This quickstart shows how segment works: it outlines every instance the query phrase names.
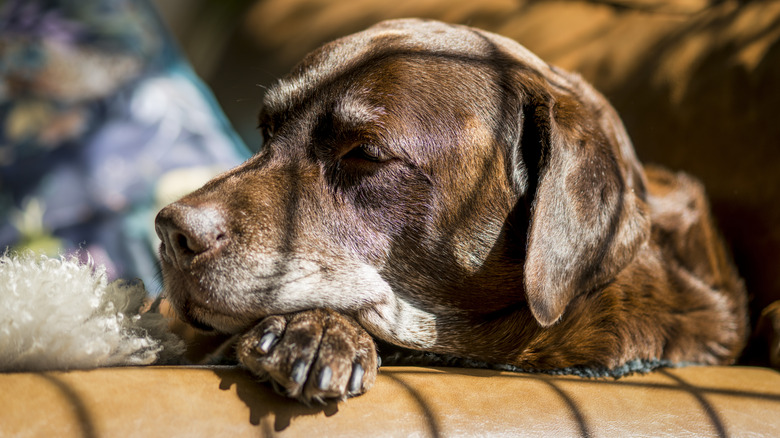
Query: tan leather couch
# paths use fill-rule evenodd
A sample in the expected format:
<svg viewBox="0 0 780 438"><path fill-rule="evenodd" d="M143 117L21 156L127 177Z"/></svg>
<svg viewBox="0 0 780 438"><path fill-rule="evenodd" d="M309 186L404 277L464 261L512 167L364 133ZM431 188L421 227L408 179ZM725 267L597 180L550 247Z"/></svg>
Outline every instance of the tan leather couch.
<svg viewBox="0 0 780 438"><path fill-rule="evenodd" d="M240 369L229 367L203 368L151 367L103 369L88 371L0 374L0 437L169 437L340 436L423 436L591 436L595 437L654 436L735 436L780 437L780 373L767 369L743 367L692 367L666 370L614 380L512 373L483 370L382 367L376 386L369 393L342 403L308 407L280 397Z"/></svg>
<svg viewBox="0 0 780 438"><path fill-rule="evenodd" d="M780 125L775 120L780 101L780 1L648 0L581 1L469 0L393 0L381 1L263 0L254 2L240 28L216 51L210 68L201 68L237 128L253 134L262 87L284 72L307 51L326 40L363 28L386 17L417 16L463 22L512 36L551 63L579 71L609 96L627 123L641 159L689 171L705 181L717 215L754 299L753 314L780 297L780 280L776 268L780 262ZM780 373L769 369L742 367L683 368L614 380L601 380L456 369L382 368L376 387L366 395L340 404L308 407L280 398L239 369L149 367L63 372L0 374L0 437L50 437L335 436L780 436ZM195 60L217 40L199 21L181 41Z"/></svg>

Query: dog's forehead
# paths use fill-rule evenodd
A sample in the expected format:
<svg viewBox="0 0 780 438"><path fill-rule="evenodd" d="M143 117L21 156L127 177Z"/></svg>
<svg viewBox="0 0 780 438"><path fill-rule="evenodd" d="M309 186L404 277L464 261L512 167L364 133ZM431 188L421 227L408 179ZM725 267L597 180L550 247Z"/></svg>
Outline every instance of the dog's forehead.
<svg viewBox="0 0 780 438"><path fill-rule="evenodd" d="M293 72L270 89L264 98L264 106L268 112L282 111L293 103L302 101L313 95L312 91L320 88L357 66L370 67L374 59L396 55L401 56L412 53L432 55L454 60L465 59L485 62L499 53L529 68L550 75L554 74L549 66L535 55L513 40L491 33L463 26L417 19L402 19L382 22L366 30L340 39L328 44L309 54Z"/></svg>

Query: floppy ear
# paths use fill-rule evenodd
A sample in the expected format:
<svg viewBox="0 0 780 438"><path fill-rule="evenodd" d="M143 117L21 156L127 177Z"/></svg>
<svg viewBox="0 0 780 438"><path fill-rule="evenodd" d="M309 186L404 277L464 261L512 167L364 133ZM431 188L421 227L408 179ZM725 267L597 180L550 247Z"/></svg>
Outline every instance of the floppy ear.
<svg viewBox="0 0 780 438"><path fill-rule="evenodd" d="M524 283L528 306L541 326L548 326L558 321L573 298L609 281L633 259L639 247L648 238L649 226L640 167L623 127L611 107L598 109L571 96L546 96L539 102L526 106L520 146L526 172L527 197L533 196L530 209L526 256L524 268Z"/></svg>

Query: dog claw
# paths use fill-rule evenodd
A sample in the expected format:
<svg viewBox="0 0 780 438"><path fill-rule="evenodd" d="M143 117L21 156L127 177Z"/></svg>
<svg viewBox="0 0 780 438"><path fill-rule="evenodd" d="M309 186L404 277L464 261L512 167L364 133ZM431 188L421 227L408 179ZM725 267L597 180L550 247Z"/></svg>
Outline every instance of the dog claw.
<svg viewBox="0 0 780 438"><path fill-rule="evenodd" d="M354 363L352 369L352 373L348 385L348 392L355 394L360 392L363 378L365 372L363 368L360 364Z"/></svg>
<svg viewBox="0 0 780 438"><path fill-rule="evenodd" d="M329 400L343 400L348 397L360 395L371 387L375 379L376 346L368 333L352 320L333 311L319 309L288 315L267 317L243 335L235 350L239 360L249 371L264 381L269 381L277 393L307 404Z"/></svg>
<svg viewBox="0 0 780 438"><path fill-rule="evenodd" d="M325 366L320 372L317 384L318 389L323 391L329 388L332 378L333 373L331 368L329 366Z"/></svg>
<svg viewBox="0 0 780 438"><path fill-rule="evenodd" d="M267 354L276 343L278 341L278 337L273 333L265 333L255 345L255 350L262 354Z"/></svg>
<svg viewBox="0 0 780 438"><path fill-rule="evenodd" d="M293 382L297 384L301 384L305 381L306 375L306 364L303 359L299 359L295 361L292 367L292 372L291 370L290 378Z"/></svg>

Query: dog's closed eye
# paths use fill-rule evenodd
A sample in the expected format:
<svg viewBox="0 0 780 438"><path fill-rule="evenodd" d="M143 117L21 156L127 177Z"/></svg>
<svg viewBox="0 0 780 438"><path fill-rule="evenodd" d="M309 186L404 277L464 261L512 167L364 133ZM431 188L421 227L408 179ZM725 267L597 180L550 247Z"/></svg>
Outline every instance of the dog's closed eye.
<svg viewBox="0 0 780 438"><path fill-rule="evenodd" d="M342 157L342 160L361 161L375 163L384 163L393 160L394 157L375 144L365 142L358 144L345 153Z"/></svg>

